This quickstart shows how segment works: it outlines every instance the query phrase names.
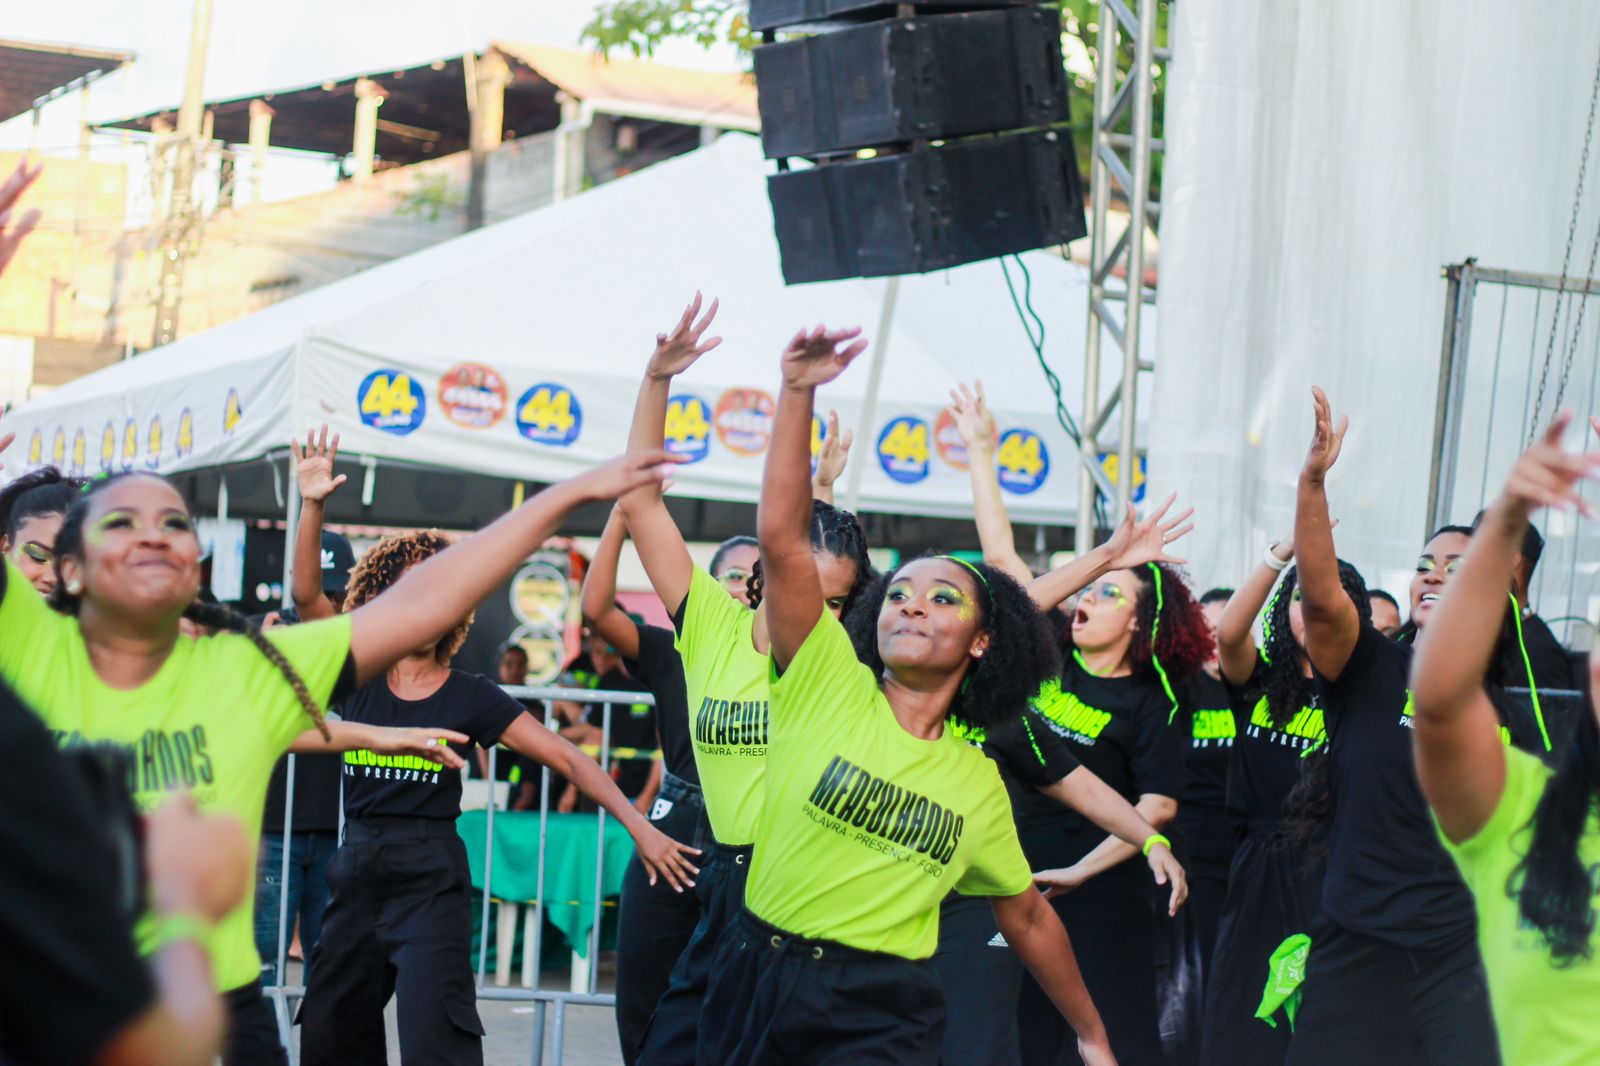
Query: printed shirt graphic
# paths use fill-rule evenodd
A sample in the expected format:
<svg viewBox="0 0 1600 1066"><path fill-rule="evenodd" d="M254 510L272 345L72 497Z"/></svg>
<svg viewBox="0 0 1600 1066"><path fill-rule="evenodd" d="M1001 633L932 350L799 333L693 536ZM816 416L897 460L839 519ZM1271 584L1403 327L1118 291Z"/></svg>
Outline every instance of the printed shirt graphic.
<svg viewBox="0 0 1600 1066"><path fill-rule="evenodd" d="M1179 799L1180 808L1192 814L1198 809L1221 811L1225 804L1229 762L1236 738L1236 725L1227 690L1223 683L1203 671L1181 683L1177 690L1179 709L1174 725L1186 726L1189 735L1185 753L1185 788Z"/></svg>
<svg viewBox="0 0 1600 1066"><path fill-rule="evenodd" d="M244 637L227 633L198 640L181 638L154 677L135 690L109 688L94 672L76 620L54 613L7 559L0 615L0 675L35 709L63 747L84 743L116 745L133 757L132 792L139 807L150 811L177 790L191 790L201 810L234 815L247 827L261 826L267 783L277 759L311 724L282 674ZM271 630L265 635L297 669L315 700L326 706L348 660L351 625L347 615L323 621ZM260 964L253 937L254 849L245 901L218 924L212 943L213 965L219 988L231 989L259 980Z"/></svg>
<svg viewBox="0 0 1600 1066"><path fill-rule="evenodd" d="M1458 845L1444 842L1472 893L1478 919L1478 939L1489 982L1493 1010L1504 1066L1587 1066L1600 1059L1600 1037L1593 1020L1594 1004L1600 1001L1600 960L1581 958L1557 969L1538 931L1522 922L1516 897L1508 893L1508 885L1532 838L1529 824L1551 772L1534 757L1518 750L1507 750L1506 786L1494 814L1476 836ZM1600 865L1600 823L1592 811L1579 847L1582 860L1592 877Z"/></svg>
<svg viewBox="0 0 1600 1066"><path fill-rule="evenodd" d="M914 738L900 726L871 671L858 661L842 625L825 611L783 675L771 682L773 753L767 768L767 802L762 810L745 903L761 920L795 934L914 959L931 957L937 942L939 904L952 888L969 896L1010 896L1029 889L1032 875L1019 847L1006 794L994 762L947 727L934 742Z"/></svg>
<svg viewBox="0 0 1600 1066"><path fill-rule="evenodd" d="M402 699L394 694L383 676L368 683L346 700L341 715L348 721L383 727L431 727L449 729L467 734L477 746L491 747L525 708L486 678L452 669L443 685L431 695L419 700ZM414 817L454 821L460 812L462 788L460 771L448 769L417 755L389 756L358 750L343 753L344 802L346 817ZM450 745L465 758L472 759L469 746Z"/></svg>
<svg viewBox="0 0 1600 1066"><path fill-rule="evenodd" d="M695 758L708 817L716 840L731 847L753 843L762 804L768 745L768 657L755 650L752 636L754 613L729 595L710 574L696 566L683 606L676 645L682 658Z"/></svg>
<svg viewBox="0 0 1600 1066"><path fill-rule="evenodd" d="M1453 864L1441 845L1415 775L1407 689L1412 648L1389 641L1371 626L1364 626L1338 681L1322 681L1335 800L1331 847L1323 893L1324 912L1346 929L1407 947L1448 946L1472 935L1475 920L1472 901Z"/></svg>
<svg viewBox="0 0 1600 1066"><path fill-rule="evenodd" d="M1046 683L1031 704L1084 765L1131 803L1144 793L1179 798L1184 786L1184 756L1188 739L1179 719L1169 724L1171 705L1157 683L1134 677L1104 678L1089 673L1069 653L1061 679ZM1078 813L1066 810L1046 797L1035 795L1027 801L1031 810L1019 820L1025 827L1021 844L1035 869L1071 865L1106 838L1107 834ZM1132 860L1116 869L1134 870Z"/></svg>
<svg viewBox="0 0 1600 1066"><path fill-rule="evenodd" d="M1284 802L1302 775L1305 753L1327 741L1320 695L1313 687L1311 702L1275 726L1262 687L1265 681L1266 664L1258 657L1250 679L1242 686L1227 686L1237 732L1229 770L1227 802L1228 813L1238 819L1273 820L1282 818Z"/></svg>

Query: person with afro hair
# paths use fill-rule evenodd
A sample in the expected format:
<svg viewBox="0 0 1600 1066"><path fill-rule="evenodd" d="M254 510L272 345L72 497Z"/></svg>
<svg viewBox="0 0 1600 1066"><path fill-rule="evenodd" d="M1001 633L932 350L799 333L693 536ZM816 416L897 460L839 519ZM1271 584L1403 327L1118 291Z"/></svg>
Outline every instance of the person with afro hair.
<svg viewBox="0 0 1600 1066"><path fill-rule="evenodd" d="M1034 884L995 762L957 736L956 720L984 729L1004 723L1055 669L1056 647L1047 625L1020 585L996 569L943 556L914 559L886 574L863 593L852 620L871 607L872 652L863 664L847 630L829 611L807 531L809 435L816 389L837 378L865 346L857 330L827 331L798 332L782 355L782 377L758 513L771 662L768 773L743 911L717 949L706 1003L699 1061L735 1066L787 1061L923 1064L938 1061L947 1007L931 958L937 945L940 902L951 889L990 899L998 927L1076 1032L1079 1052L1091 1066L1115 1062L1103 1024L1079 973L1066 932Z"/></svg>
<svg viewBox="0 0 1600 1066"><path fill-rule="evenodd" d="M401 1058L432 1063L482 1063L482 1029L476 1010L472 975L470 887L465 849L456 832L462 789L459 771L351 751L344 764L345 837L327 872L331 895L309 968L309 982L302 1010L302 1062L310 1066L385 1061L385 1005L397 993ZM536 763L551 766L626 827L652 880L662 877L680 891L693 885L688 855L698 853L652 826L594 760L538 721L490 679L450 668L474 618L470 611L442 633L420 640L410 653L346 699L340 712L347 721L387 726L440 721L484 749L499 742ZM450 544L437 530L419 530L386 537L362 558L351 575L344 611L355 612L397 584L405 574L444 552Z"/></svg>

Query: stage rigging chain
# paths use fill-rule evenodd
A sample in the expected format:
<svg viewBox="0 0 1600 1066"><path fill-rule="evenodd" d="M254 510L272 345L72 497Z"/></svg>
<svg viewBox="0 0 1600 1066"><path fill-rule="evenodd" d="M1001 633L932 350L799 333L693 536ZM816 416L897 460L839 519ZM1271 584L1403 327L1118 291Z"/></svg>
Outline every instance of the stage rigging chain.
<svg viewBox="0 0 1600 1066"><path fill-rule="evenodd" d="M1600 100L1600 55L1597 55L1585 136L1574 196L1565 251L1553 309L1551 328L1534 409L1527 430L1527 445L1531 445L1540 425L1545 394L1556 343L1562 298L1565 294L1578 219L1581 207L1587 168L1594 131L1597 104ZM1576 323L1572 326L1556 395L1552 407L1552 413L1559 410L1565 393L1581 330L1589 292L1600 247L1600 226L1597 227L1582 295L1579 300Z"/></svg>

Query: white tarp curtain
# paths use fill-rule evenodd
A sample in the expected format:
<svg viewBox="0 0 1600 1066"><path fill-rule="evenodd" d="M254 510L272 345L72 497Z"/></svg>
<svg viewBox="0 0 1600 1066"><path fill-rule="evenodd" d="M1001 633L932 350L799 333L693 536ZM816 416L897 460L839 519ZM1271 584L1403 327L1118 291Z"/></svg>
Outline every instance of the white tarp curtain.
<svg viewBox="0 0 1600 1066"><path fill-rule="evenodd" d="M326 420L342 434L346 452L541 482L565 477L623 449L637 383L658 331L669 328L697 287L724 301L714 330L727 340L675 385L670 445L702 459L679 472L677 494L712 499L755 499L780 349L795 329L821 321L876 330L886 281L872 279L788 288L782 284L758 141L732 133L706 148L581 195L392 262L88 377L20 409L6 420L24 442L40 437L30 462L57 460L90 471L147 461L167 471L253 458ZM1063 523L1072 517L1078 479L1075 458L995 262L904 280L876 414L852 461L865 462L862 509L893 513L970 516L968 475L948 461L938 419L949 389L959 380L983 377L1003 435L1015 433L1001 477L1016 519ZM1033 279L1033 305L1046 322L1048 354L1065 385L1069 411L1080 409L1086 295L1083 269L1044 252L1024 255ZM836 407L847 426L857 422L868 375L862 365L822 392L819 408ZM116 443L103 462L99 439L108 425ZM176 426L187 411L190 431L180 451ZM149 424L161 419L161 443L151 451Z"/></svg>
<svg viewBox="0 0 1600 1066"><path fill-rule="evenodd" d="M1199 527L1185 546L1197 582L1232 584L1292 522L1295 481L1311 435L1310 384L1321 384L1353 424L1329 490L1340 552L1377 583L1401 592L1423 537L1444 295L1440 265L1474 256L1493 266L1556 273L1560 268L1600 32L1600 6L1589 0L1563 0L1523 6L1464 0L1183 0L1177 6L1167 103L1158 353L1149 465L1153 491L1178 490L1197 507ZM1574 272L1583 273L1600 205L1593 192L1579 223ZM1502 405L1496 420L1520 417L1519 402ZM1598 189L1597 158L1590 161L1590 189ZM1473 500L1453 520L1471 521Z"/></svg>

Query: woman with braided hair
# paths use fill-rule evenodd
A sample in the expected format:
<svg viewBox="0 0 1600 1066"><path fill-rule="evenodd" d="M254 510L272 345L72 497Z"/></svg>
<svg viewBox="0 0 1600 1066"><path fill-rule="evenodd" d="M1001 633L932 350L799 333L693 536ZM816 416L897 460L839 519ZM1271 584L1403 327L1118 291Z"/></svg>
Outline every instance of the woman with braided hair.
<svg viewBox="0 0 1600 1066"><path fill-rule="evenodd" d="M476 1009L470 954L470 883L466 853L455 826L461 807L461 775L416 762L351 752L344 765L345 837L327 872L331 896L313 958L301 1016L303 1064L317 1066L386 1063L384 1007L397 994L401 1060L434 1064L481 1064L483 1028ZM442 635L421 641L401 659L345 700L341 712L346 721L397 728L424 721L444 723L483 748L500 743L535 763L549 766L603 807L629 831L652 884L659 876L679 892L692 885L693 867L686 856L697 852L651 826L594 760L539 722L492 681L449 667L473 622L470 611ZM365 555L351 575L345 611L356 614L449 545L437 531L421 530L387 537Z"/></svg>
<svg viewBox="0 0 1600 1066"><path fill-rule="evenodd" d="M86 484L83 480L65 476L53 465L17 477L0 490L0 549L41 594L48 596L55 588L55 551L57 537L66 514Z"/></svg>
<svg viewBox="0 0 1600 1066"><path fill-rule="evenodd" d="M1262 983L1274 951L1290 936L1307 932L1318 910L1322 873L1319 849L1286 826L1286 803L1298 787L1301 807L1313 802L1305 792L1303 769L1322 766L1324 756L1315 753L1326 740L1321 699L1305 649L1305 630L1291 534L1268 547L1256 568L1227 602L1217 626L1219 662L1234 720L1235 734L1228 775L1227 808L1239 841L1229 873L1206 996L1201 1054L1203 1066L1282 1066L1291 1036L1287 1026L1269 1027L1256 1017ZM1364 581L1353 566L1339 562L1339 581L1362 618L1370 618L1370 601ZM1263 645L1258 649L1251 631L1258 615L1262 618Z"/></svg>
<svg viewBox="0 0 1600 1066"><path fill-rule="evenodd" d="M638 1066L689 1066L696 1061L696 1044L704 1034L702 1010L712 958L725 928L739 912L763 797L767 760L770 653L764 567L759 558L752 566L744 604L728 594L731 589L694 564L659 487L649 486L621 498L622 511L642 563L659 598L673 618L693 728L694 757L714 841L699 880L702 917L679 959L639 1046ZM672 380L720 343L720 338L701 339L716 315L715 299L702 317L698 292L671 332L658 335L641 384L630 432L629 451L662 447ZM813 561L829 609L837 619L872 578L865 536L854 514L812 499L807 530Z"/></svg>
<svg viewBox="0 0 1600 1066"><path fill-rule="evenodd" d="M228 611L198 604L200 546L184 499L167 479L141 471L97 481L70 507L58 537L53 612L8 561L0 572L0 676L39 713L63 745L108 743L126 750L136 766L129 784L140 807L152 808L172 790L191 790L201 810L233 813L247 826L261 826L267 781L283 751L364 749L460 766L460 759L439 740L466 738L440 730L390 730L321 721L321 708L335 694L373 678L425 639L435 640L505 579L573 507L664 477L666 457L659 453L612 462L548 490L472 538L468 550L453 549L414 569L387 595L349 616L262 634ZM209 936L218 984L227 994L232 1024L225 1058L229 1063L284 1062L275 1024L259 990L260 963L253 938L253 899L248 896ZM183 617L220 631L217 636L195 641L179 636Z"/></svg>

